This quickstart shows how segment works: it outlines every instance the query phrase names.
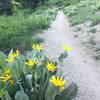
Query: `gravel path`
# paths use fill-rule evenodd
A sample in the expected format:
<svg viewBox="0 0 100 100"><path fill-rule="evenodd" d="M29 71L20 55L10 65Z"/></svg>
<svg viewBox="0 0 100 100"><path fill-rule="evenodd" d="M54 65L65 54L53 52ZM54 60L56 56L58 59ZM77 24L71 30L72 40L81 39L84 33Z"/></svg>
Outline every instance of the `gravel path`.
<svg viewBox="0 0 100 100"><path fill-rule="evenodd" d="M66 75L66 80L70 81L69 82L73 81L77 83L79 87L78 95L77 96L76 100L100 100L100 71L99 67L100 64L96 64L86 53L87 48L84 48L80 42L81 41L76 41L73 37L73 32L71 32L69 25L69 23L67 17L62 13L64 12L60 11L59 12L55 21L52 23L51 28L50 28L46 31L44 31L44 35L43 35L45 39L45 43L44 44L45 48L45 52L53 59L57 59L57 58L59 54L62 50L63 45L69 45L73 47L73 51L69 52L69 56L66 61L65 59L64 65L61 70L63 70L63 74Z"/></svg>

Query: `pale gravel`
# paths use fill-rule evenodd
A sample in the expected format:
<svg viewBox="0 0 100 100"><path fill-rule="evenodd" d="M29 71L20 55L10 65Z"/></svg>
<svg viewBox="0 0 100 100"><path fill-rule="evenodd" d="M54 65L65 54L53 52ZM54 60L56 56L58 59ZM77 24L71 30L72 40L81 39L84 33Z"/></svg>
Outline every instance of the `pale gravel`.
<svg viewBox="0 0 100 100"><path fill-rule="evenodd" d="M43 36L45 39L45 44L44 42L45 51L51 59L57 59L58 56L61 51L62 53L62 49L63 45L70 45L73 49L73 51L69 52L68 51L69 57L65 60L64 65L65 66L61 66L61 70L63 71L63 75L66 75L65 79L69 81L67 82L73 82L77 83L78 87L78 92L76 100L100 100L100 64L98 64L90 58L86 52L87 49L78 41L73 38L73 33L71 29L70 28L68 18L64 15L65 14L61 11L60 10L55 21L52 23L50 28L46 31L45 30Z"/></svg>

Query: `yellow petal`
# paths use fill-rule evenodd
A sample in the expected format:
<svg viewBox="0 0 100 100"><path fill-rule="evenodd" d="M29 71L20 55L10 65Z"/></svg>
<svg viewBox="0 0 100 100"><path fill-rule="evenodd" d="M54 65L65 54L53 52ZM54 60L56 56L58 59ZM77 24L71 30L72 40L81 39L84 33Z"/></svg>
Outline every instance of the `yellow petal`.
<svg viewBox="0 0 100 100"><path fill-rule="evenodd" d="M63 50L66 51L72 51L72 47L71 47L67 45L63 47Z"/></svg>

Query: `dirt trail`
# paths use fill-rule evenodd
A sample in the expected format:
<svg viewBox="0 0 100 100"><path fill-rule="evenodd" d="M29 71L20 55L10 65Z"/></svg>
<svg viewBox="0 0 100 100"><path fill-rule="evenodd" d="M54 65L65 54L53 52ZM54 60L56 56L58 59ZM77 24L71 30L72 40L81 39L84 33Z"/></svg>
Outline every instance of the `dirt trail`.
<svg viewBox="0 0 100 100"><path fill-rule="evenodd" d="M57 59L57 58L59 54L62 50L63 45L69 45L73 47L73 51L69 52L69 56L67 60L65 60L64 66L62 66L61 70L63 70L63 74L66 75L66 80L71 81L73 81L77 83L79 87L78 95L77 96L76 100L100 100L100 70L99 68L100 66L93 61L85 52L86 48L84 48L80 42L75 40L73 37L73 32L71 32L69 25L68 19L67 18L62 11L59 11L59 12L55 21L52 23L51 28L44 32L45 43L44 44L45 48L45 52L53 59Z"/></svg>

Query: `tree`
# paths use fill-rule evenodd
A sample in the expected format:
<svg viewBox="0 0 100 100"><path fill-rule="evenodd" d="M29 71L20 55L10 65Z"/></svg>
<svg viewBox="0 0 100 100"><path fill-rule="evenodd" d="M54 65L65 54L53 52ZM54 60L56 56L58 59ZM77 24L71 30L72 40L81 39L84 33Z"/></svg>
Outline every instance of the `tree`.
<svg viewBox="0 0 100 100"><path fill-rule="evenodd" d="M4 13L5 11L7 15L13 14L12 13L12 5L11 0L1 0L2 8L4 9Z"/></svg>

